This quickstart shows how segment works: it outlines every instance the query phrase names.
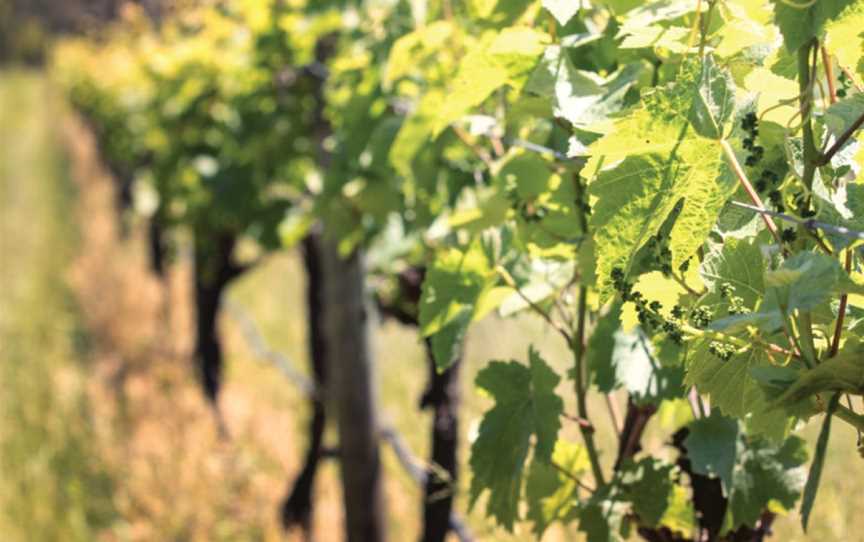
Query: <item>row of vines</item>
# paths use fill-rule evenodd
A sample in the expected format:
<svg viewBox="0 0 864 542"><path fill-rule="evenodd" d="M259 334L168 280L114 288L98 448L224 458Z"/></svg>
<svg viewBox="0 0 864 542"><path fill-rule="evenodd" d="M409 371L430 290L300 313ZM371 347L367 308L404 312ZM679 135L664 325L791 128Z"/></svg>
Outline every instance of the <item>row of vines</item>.
<svg viewBox="0 0 864 542"><path fill-rule="evenodd" d="M52 71L97 134L102 154L117 176L121 203L149 216L153 269L160 273L181 245L192 246L195 266L196 354L202 385L217 414L223 361L216 321L224 289L269 252L299 246L308 272L309 341L316 389L306 462L282 508L286 526L309 526L316 468L328 419L338 426L348 541L382 541L386 530L369 310L417 327L429 352L429 385L421 403L435 411L424 503L423 541L443 540L450 529L459 472L458 380L464 339L472 323L491 314L534 313L566 346L571 358L568 374L558 374L525 336L525 359L488 361L474 383L492 401L471 444L469 499L504 529L529 528L539 538L552 523L577 524L590 540L763 540L777 515L800 507L804 529L816 499L832 421L864 429L852 398L864 393L864 279L860 272L864 217L859 129L864 121L864 0L479 0L225 0L174 14L157 24L134 15L96 37L65 41L56 51ZM658 412L675 421L662 450L642 449L644 428ZM821 419L822 431L812 451L796 433L811 418ZM594 429L608 422L618 448L599 447ZM578 427L581 440L563 439L562 423ZM241 258L237 243L252 241L257 255ZM604 400L612 417L597 416L595 396Z"/></svg>

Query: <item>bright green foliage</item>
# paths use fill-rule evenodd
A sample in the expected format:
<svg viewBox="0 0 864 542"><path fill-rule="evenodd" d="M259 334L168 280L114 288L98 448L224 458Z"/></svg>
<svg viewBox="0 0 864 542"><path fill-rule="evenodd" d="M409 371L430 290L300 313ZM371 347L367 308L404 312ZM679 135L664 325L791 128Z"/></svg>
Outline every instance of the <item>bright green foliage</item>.
<svg viewBox="0 0 864 542"><path fill-rule="evenodd" d="M804 372L781 396L776 399L775 404L780 405L793 405L799 402L825 392L842 392L860 395L864 394L864 358L861 351L857 349L842 353L821 363L816 367L809 371Z"/></svg>
<svg viewBox="0 0 864 542"><path fill-rule="evenodd" d="M464 115L468 109L481 103L495 90L508 83L515 88L521 88L537 62L538 56L544 49L544 45L549 39L545 33L526 27L512 27L484 36L479 44L475 45L462 61L454 81L445 101L436 115L434 133L438 134L451 123Z"/></svg>
<svg viewBox="0 0 864 542"><path fill-rule="evenodd" d="M585 169L597 175L590 185L591 194L596 198L591 219L596 238L605 240L597 249L597 268L598 286L605 299L611 291L610 277L613 269L621 268L627 277L633 268L635 254L674 212L669 247L672 252L672 267L678 267L695 252L712 226L725 202L734 191L735 181L728 173L719 147L710 140L699 136L687 120L694 118L699 120L701 132L711 132L705 122L719 130L728 114L728 102L732 89L720 90L729 80L711 70L700 74L698 66L685 67L673 85L644 95L641 107L617 123L613 132L591 146L592 157Z"/></svg>
<svg viewBox="0 0 864 542"><path fill-rule="evenodd" d="M780 509L789 510L794 506L799 497L804 484L804 471L803 466L807 458L804 441L797 437L790 437L779 447L761 440L745 440L745 447L738 455L733 480L729 511L733 528L742 525L754 525L757 521L761 510L772 503Z"/></svg>
<svg viewBox="0 0 864 542"><path fill-rule="evenodd" d="M543 7L549 11L562 26L566 25L573 17L578 12L581 5L581 1L567 0L543 0L542 3Z"/></svg>
<svg viewBox="0 0 864 542"><path fill-rule="evenodd" d="M468 325L477 313L481 296L494 284L494 275L485 256L477 246L465 252L453 249L439 253L429 270L423 288L419 309L420 331L426 336L432 336L433 354L440 370L447 369L458 354L460 342Z"/></svg>
<svg viewBox="0 0 864 542"><path fill-rule="evenodd" d="M825 25L826 44L837 58L838 64L864 76L864 30L864 2L857 0L852 2L835 18Z"/></svg>
<svg viewBox="0 0 864 542"><path fill-rule="evenodd" d="M470 501L487 498L487 513L508 530L527 519L539 537L552 522L576 523L592 542L626 539L638 532L650 539L706 535L705 500L727 513L720 539L741 526L762 530L761 515L791 509L800 493L806 449L790 432L823 410L829 393L863 394L860 254L856 232L864 229L861 136L848 131L862 119L863 0L773 1L773 11L760 1L478 0L467 2L357 2L345 13L326 4L238 2L231 9L208 11L212 29L141 35L108 47L66 51L62 81L110 137L105 152L128 163L159 189L160 212L177 223L230 227L260 242L298 240L319 220L344 252L368 247L372 271L387 284L408 265L426 267L418 320L440 371L456 360L471 323L495 310L502 318L528 311L541 319L550 335L561 336L570 355L566 390L532 346L527 363L492 361L480 370L476 385L494 401L472 446ZM635 438L633 449L623 437L616 450L597 450L593 427L602 422L587 397L616 391L627 396L628 418L650 423L652 414L693 406L686 416L664 416L665 431L689 430L678 464L657 459L661 450ZM693 474L719 478L724 495L707 496L688 479ZM583 436L579 445L557 439L562 418ZM324 67L314 64L316 46L336 31ZM836 416L864 430L864 421L838 407ZM324 120L332 133L318 141L310 125ZM805 55L811 88L799 88ZM97 70L132 58L132 69ZM764 221L753 206L780 213ZM309 72L328 74L323 88ZM838 315L841 297L848 296L846 314Z"/></svg>
<svg viewBox="0 0 864 542"><path fill-rule="evenodd" d="M516 362L492 362L477 375L476 385L495 399L495 405L483 418L477 438L472 446L471 465L473 474L470 493L472 506L484 491L489 490L489 496L485 510L503 526L511 530L519 515L519 504L522 492L524 464L531 446L532 437L537 440L534 446L534 461L541 461L548 464L552 458L560 425L559 417L563 409L563 403L554 391L560 379L533 348L529 353L529 367Z"/></svg>
<svg viewBox="0 0 864 542"><path fill-rule="evenodd" d="M555 446L551 463L540 460L532 461L525 487L525 497L528 502L528 508L526 519L533 523L533 530L539 539L548 527L555 521L570 522L578 511L577 506L579 495L579 488L576 479L590 469L588 457L583 447L560 439Z"/></svg>
<svg viewBox="0 0 864 542"><path fill-rule="evenodd" d="M817 492L826 455L832 420L832 414L836 411L840 398L840 393L832 395L826 410L826 416L818 438L811 468L808 475L803 494L803 500L801 509L802 525L806 532L810 514L814 505Z"/></svg>
<svg viewBox="0 0 864 542"><path fill-rule="evenodd" d="M860 0L823 0L801 3L809 7L799 7L793 3L780 0L775 0L775 19L783 35L786 48L790 51L794 51L806 43L821 36L827 23L837 18L846 8L855 4L860 4Z"/></svg>
<svg viewBox="0 0 864 542"><path fill-rule="evenodd" d="M708 417L695 420L689 426L689 432L684 444L692 465L693 472L713 477L720 478L724 492L728 494L733 486L732 476L737 456L739 425L736 420L722 415L715 411Z"/></svg>

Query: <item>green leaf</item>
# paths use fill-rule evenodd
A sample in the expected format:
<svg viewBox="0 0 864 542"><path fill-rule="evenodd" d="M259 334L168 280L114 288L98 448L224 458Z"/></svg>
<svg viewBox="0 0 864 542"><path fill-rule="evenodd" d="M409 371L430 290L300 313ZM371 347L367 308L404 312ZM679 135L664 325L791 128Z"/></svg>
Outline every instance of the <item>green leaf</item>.
<svg viewBox="0 0 864 542"><path fill-rule="evenodd" d="M659 525L670 504L674 486L672 478L673 465L664 464L659 460L647 457L632 465L626 465L624 469L623 482L626 488L625 494L632 503L634 512L639 516L640 524L653 528Z"/></svg>
<svg viewBox="0 0 864 542"><path fill-rule="evenodd" d="M804 484L804 465L807 459L806 444L802 438L790 437L779 447L771 444L763 439L743 439L744 446L739 450L739 457L733 477L733 485L730 498L729 507L733 529L743 525L754 527L764 510L770 505L775 509L780 508L791 511L798 499Z"/></svg>
<svg viewBox="0 0 864 542"><path fill-rule="evenodd" d="M761 349L752 349L735 355L730 359L725 361L708 352L708 340L696 345L690 354L685 380L686 384L695 385L700 392L709 395L713 406L717 407L726 415L746 420L748 424L773 438L781 438L787 429L787 417L782 411L769 409L769 400L761 386L750 374L754 368L770 365Z"/></svg>
<svg viewBox="0 0 864 542"><path fill-rule="evenodd" d="M697 3L684 0L660 0L654 2L644 3L637 8L629 11L619 32L619 36L625 35L639 30L655 23L673 21L695 11Z"/></svg>
<svg viewBox="0 0 864 542"><path fill-rule="evenodd" d="M724 126L731 116L735 108L735 102L734 83L730 74L716 65L712 56L707 55L703 61L694 104L690 112L690 120L696 132L705 137L718 140L724 137Z"/></svg>
<svg viewBox="0 0 864 542"><path fill-rule="evenodd" d="M540 62L525 87L526 91L552 99L555 115L566 120L575 126L586 127L607 119L623 107L626 95L644 71L644 67L637 63L627 64L604 80L592 72L583 72L576 69L565 49L556 45L547 48Z"/></svg>
<svg viewBox="0 0 864 542"><path fill-rule="evenodd" d="M475 243L466 252L453 248L440 251L430 266L423 283L419 309L419 318L420 330L424 337L432 336L433 355L440 371L450 366L458 353L459 346L469 324L479 313L482 297L495 283L495 276L479 244Z"/></svg>
<svg viewBox="0 0 864 542"><path fill-rule="evenodd" d="M565 26L578 12L581 6L581 0L542 0L542 6L551 13L561 26Z"/></svg>
<svg viewBox="0 0 864 542"><path fill-rule="evenodd" d="M412 164L415 156L428 142L432 134L437 115L445 99L442 92L435 90L430 90L422 98L415 109L404 121L389 151L389 159L395 170L403 176L410 178L412 174Z"/></svg>
<svg viewBox="0 0 864 542"><path fill-rule="evenodd" d="M552 460L555 466L549 463L536 460L532 461L526 484L525 495L528 504L527 517L534 524L533 530L539 540L552 522L569 520L574 511L579 499L577 479L590 468L589 459L584 447L560 439L555 446Z"/></svg>
<svg viewBox="0 0 864 542"><path fill-rule="evenodd" d="M727 239L723 244L711 244L700 267L700 274L704 283L713 294L710 299L703 301L707 305L718 304L722 301L717 293L722 285L726 284L732 286L735 295L741 298L745 306L751 310L755 308L764 295L764 287L763 270L765 266L765 261L758 243L754 240Z"/></svg>
<svg viewBox="0 0 864 542"><path fill-rule="evenodd" d="M864 394L864 352L858 351L844 351L835 356L820 363L812 369L804 371L798 379L781 395L771 404L776 405L793 405L816 394L827 391L857 394Z"/></svg>
<svg viewBox="0 0 864 542"><path fill-rule="evenodd" d="M845 132L864 114L864 93L856 93L833 104L825 111L824 120L830 131L836 138Z"/></svg>
<svg viewBox="0 0 864 542"><path fill-rule="evenodd" d="M849 5L841 14L825 26L825 40L826 46L837 58L840 65L858 73L864 76L864 1L856 0Z"/></svg>
<svg viewBox="0 0 864 542"><path fill-rule="evenodd" d="M649 26L631 28L622 42L620 46L623 49L652 48L664 48L676 53L685 53L687 50L687 40L690 33L688 28L681 26L674 26L670 27L658 25L651 25Z"/></svg>
<svg viewBox="0 0 864 542"><path fill-rule="evenodd" d="M791 2L780 0L774 0L775 8L775 21L782 33L787 50L794 51L806 43L821 37L826 23L837 18L840 13L848 6L858 3L860 0L818 0L814 2L805 2L810 6L805 8L797 7Z"/></svg>
<svg viewBox="0 0 864 542"><path fill-rule="evenodd" d="M733 485L733 473L736 461L739 435L739 425L737 420L721 415L718 410L714 410L709 417L701 418L690 423L688 435L684 442L688 457L691 461L693 472L712 477L719 477L724 494L728 495Z"/></svg>
<svg viewBox="0 0 864 542"><path fill-rule="evenodd" d="M806 311L815 309L833 296L842 293L864 293L864 286L854 283L837 260L825 254L810 252L801 252L786 260L778 270L765 272L765 284L776 293L776 297L768 294L767 299L772 302L776 299L781 308L788 313L796 309Z"/></svg>
<svg viewBox="0 0 864 542"><path fill-rule="evenodd" d="M616 374L616 381L628 391L632 400L638 404L647 403L659 404L662 400L679 397L684 393L683 382L683 369L679 366L662 366L657 360L649 340L638 328L636 333L617 332L615 336L615 347L612 361Z"/></svg>
<svg viewBox="0 0 864 542"><path fill-rule="evenodd" d="M592 495L588 502L583 505L579 518L579 531L584 532L588 542L617 542L628 539L623 532L626 527L625 519L629 511L629 503L618 487L609 485L600 489Z"/></svg>
<svg viewBox="0 0 864 542"><path fill-rule="evenodd" d="M620 319L622 304L618 301L610 307L607 313L600 318L594 331L590 337L587 352L587 365L590 382L602 393L611 393L618 385L613 358L616 343L615 336L621 325Z"/></svg>
<svg viewBox="0 0 864 542"><path fill-rule="evenodd" d="M840 180L831 188L827 188L822 182L814 182L814 200L817 211L816 219L839 227L843 227L859 231L864 230L864 185ZM828 231L822 232L834 247L845 248L854 243L854 239Z"/></svg>
<svg viewBox="0 0 864 542"><path fill-rule="evenodd" d="M480 104L495 90L507 83L519 90L524 84L549 42L549 35L527 27L511 27L503 29L499 34L487 34L481 43L471 48L460 64L458 71L445 100L438 112L433 130L433 136L437 136L444 129L467 113L471 108Z"/></svg>
<svg viewBox="0 0 864 542"><path fill-rule="evenodd" d="M602 301L611 295L610 277L612 269L619 268L629 277L635 262L635 256L651 236L655 235L673 211L677 214L669 235L669 245L673 256L672 267L676 268L691 256L704 241L727 199L733 194L737 184L724 162L719 145L712 140L703 138L690 127L690 113L703 98L698 96L701 68L695 64L684 68L674 84L646 92L641 107L616 123L614 130L591 146L592 156L584 171L595 175L588 188L594 200L591 222L597 249L597 279Z"/></svg>
<svg viewBox="0 0 864 542"><path fill-rule="evenodd" d="M472 446L470 462L473 474L470 490L470 505L473 507L480 495L489 490L486 512L510 531L519 516L518 508L522 491L522 474L532 438L535 439L534 453L535 461L550 462L557 439L564 402L553 391L561 380L533 348L529 352L530 365L527 367L517 362L493 361L477 375L476 385L495 399L495 406L485 414L479 428L478 435Z"/></svg>
<svg viewBox="0 0 864 542"><path fill-rule="evenodd" d="M802 529L806 532L811 511L815 502L817 492L826 455L833 415L838 406L841 394L836 392L831 398L828 405L822 427L816 444L815 453L804 489L801 508Z"/></svg>

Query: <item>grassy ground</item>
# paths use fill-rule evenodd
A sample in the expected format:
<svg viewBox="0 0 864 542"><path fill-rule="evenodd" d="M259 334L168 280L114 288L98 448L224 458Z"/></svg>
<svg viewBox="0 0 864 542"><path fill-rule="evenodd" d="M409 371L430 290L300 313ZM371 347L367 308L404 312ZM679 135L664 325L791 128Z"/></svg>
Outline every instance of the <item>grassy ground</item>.
<svg viewBox="0 0 864 542"><path fill-rule="evenodd" d="M0 74L0 265L0 456L0 540L93 540L96 533L116 518L111 496L116 479L96 457L92 411L84 389L84 344L69 290L62 280L61 272L70 261L77 241L69 217L73 197L55 136L51 130L51 120L57 113L44 82L25 74Z"/></svg>
<svg viewBox="0 0 864 542"><path fill-rule="evenodd" d="M187 261L181 257L164 283L147 272L140 226L132 223L125 239L117 227L110 179L100 167L89 135L51 98L49 87L40 77L21 73L0 75L0 343L0 541L107 540L282 540L276 519L277 506L302 457L307 406L303 396L273 368L256 360L231 317L223 317L220 325L228 340L228 379L222 404L231 439L221 439L195 384L189 355L191 330ZM248 310L272 347L288 355L300 369L306 365L302 270L294 253L274 255L232 287L229 297ZM416 409L425 379L424 353L413 330L383 321L375 333L385 422L397 428L420 458L427 455L430 416ZM474 393L470 382L488 359L525 359L529 339L562 374L570 363L559 339L530 316L511 321L487 320L473 330L467 345L463 387L463 458L467 458L467 441L488 401ZM811 521L811 540L862 540L859 514L864 498L857 488L859 461L852 432L836 423L819 501ZM384 453L392 540L413 540L420 521L420 492L388 447ZM340 541L341 508L337 466L326 462L317 486L316 541ZM508 536L491 527L476 510L467 519L478 540L527 540L527 531ZM794 513L778 521L776 540L805 540ZM650 432L648 448L663 449L659 418ZM551 531L545 540L577 540L573 528ZM600 400L590 405L602 425L608 418ZM466 514L467 475L462 479L459 510ZM612 434L600 431L601 446L611 450ZM577 428L567 426L564 435L578 441ZM812 442L818 429L814 424L806 430Z"/></svg>

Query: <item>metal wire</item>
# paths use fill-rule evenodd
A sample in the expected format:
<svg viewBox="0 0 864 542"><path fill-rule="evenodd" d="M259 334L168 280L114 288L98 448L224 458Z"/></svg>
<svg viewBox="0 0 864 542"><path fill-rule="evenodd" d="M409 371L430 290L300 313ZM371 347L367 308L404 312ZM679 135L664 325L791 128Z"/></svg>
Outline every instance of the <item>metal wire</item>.
<svg viewBox="0 0 864 542"><path fill-rule="evenodd" d="M289 357L275 350L269 346L247 310L230 299L225 302L226 313L239 325L240 333L254 355L262 361L276 368L310 400L314 400L320 397L320 390L316 389L315 383L301 372ZM412 452L399 432L393 426L386 426L381 429L381 438L391 446L399 463L419 486L424 486L428 477L424 462ZM452 511L449 520L450 528L461 542L474 542L473 537L463 519Z"/></svg>

